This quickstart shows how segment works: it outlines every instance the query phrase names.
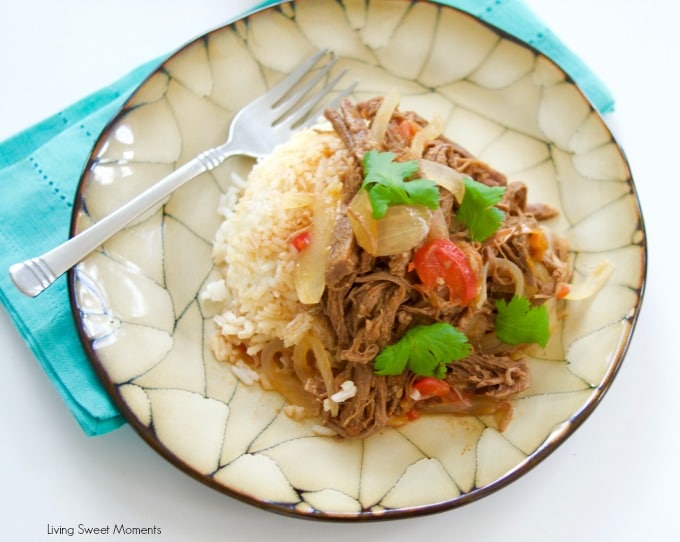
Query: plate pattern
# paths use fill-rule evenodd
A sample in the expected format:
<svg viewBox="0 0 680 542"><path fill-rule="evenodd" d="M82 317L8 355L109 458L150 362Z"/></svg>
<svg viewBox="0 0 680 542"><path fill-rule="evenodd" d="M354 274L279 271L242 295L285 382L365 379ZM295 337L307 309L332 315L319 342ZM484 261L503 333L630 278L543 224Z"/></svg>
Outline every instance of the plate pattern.
<svg viewBox="0 0 680 542"><path fill-rule="evenodd" d="M646 264L645 229L627 162L603 121L562 70L535 50L455 9L424 1L306 0L270 8L204 36L178 51L139 88L98 142L82 180L74 217L74 233L91 224L202 150L223 141L233 114L316 50L327 46L340 57L336 69L346 68L361 81L353 97L359 100L397 89L402 96L401 109L413 109L428 119L436 112L445 117L446 134L513 179L522 180L529 186L530 200L547 202L561 210L550 226L569 239L577 277L584 277L603 259L615 265L608 283L592 299L570 302L545 351L529 360L534 383L515 403L514 419L502 434L486 418L427 417L363 440L344 442L315 434L314 421L294 422L283 413L284 402L276 393L245 385L213 357L208 346L217 309L200 296L204 285L215 278L211 257L212 239L222 219L217 213L218 200L253 164L246 158L235 158L189 184L116 236L78 266L70 277L74 310L89 355L113 397L140 435L166 458L206 484L258 506L292 515L341 519L395 517L453 508L504 486L548 455L585 419L605 393L623 359L641 304Z"/></svg>

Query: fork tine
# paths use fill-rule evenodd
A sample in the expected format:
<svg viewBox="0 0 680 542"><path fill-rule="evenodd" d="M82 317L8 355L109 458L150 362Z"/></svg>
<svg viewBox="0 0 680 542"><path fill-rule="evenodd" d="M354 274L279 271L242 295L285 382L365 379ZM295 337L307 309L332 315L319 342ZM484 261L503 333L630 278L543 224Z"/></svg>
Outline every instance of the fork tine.
<svg viewBox="0 0 680 542"><path fill-rule="evenodd" d="M318 119L318 115L313 115L302 123L306 116L310 114L316 105L335 88L340 79L346 74L347 70L345 69L336 76L333 80L328 83L316 94L310 97L294 112L280 124L290 127L300 127L313 125ZM350 86L346 88L333 100L329 103L328 107L335 107L339 101L353 91L359 81L354 81Z"/></svg>
<svg viewBox="0 0 680 542"><path fill-rule="evenodd" d="M310 80L284 101L274 107L274 109L281 112L279 116L274 123L275 124L286 116L288 113L293 111L295 106L299 103L304 103L302 100L309 92L329 71L336 62L338 58L333 58L310 79Z"/></svg>
<svg viewBox="0 0 680 542"><path fill-rule="evenodd" d="M354 80L349 86L344 89L332 100L326 105L324 109L330 108L333 109L337 107L342 99L349 95L355 89L359 82L358 80ZM312 116L300 124L299 127L310 127L318 121L318 116ZM318 103L323 96L319 96L315 101L312 107ZM324 95L331 91L330 87Z"/></svg>
<svg viewBox="0 0 680 542"><path fill-rule="evenodd" d="M257 100L262 103L268 103L273 106L279 102L299 81L317 62L321 58L328 53L328 49L323 49L308 59L288 75L271 87L267 93L266 93Z"/></svg>

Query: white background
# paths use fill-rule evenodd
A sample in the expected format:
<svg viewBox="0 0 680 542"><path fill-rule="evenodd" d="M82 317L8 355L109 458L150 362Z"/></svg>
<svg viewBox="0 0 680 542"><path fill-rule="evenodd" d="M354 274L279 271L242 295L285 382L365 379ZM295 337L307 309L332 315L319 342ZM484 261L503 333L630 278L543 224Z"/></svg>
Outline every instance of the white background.
<svg viewBox="0 0 680 542"><path fill-rule="evenodd" d="M679 145L678 68L680 7L675 0L645 2L626 0L527 0L528 5L612 88L618 107L607 119L629 158L645 214L650 254L646 296L632 345L616 381L598 408L573 436L534 470L494 495L456 510L422 518L375 523L347 524L311 522L280 516L243 504L201 485L160 458L128 426L95 439L83 435L5 314L0 309L0 477L0 539L17 541L61 538L47 533L47 524L96 526L122 522L138 526L157 525L163 534L139 538L167 541L259 540L294 541L386 540L459 541L598 541L679 540L677 485L680 481L679 401L680 361L678 357L678 275L673 264L678 247ZM24 0L10 3L3 0L0 9L0 141L126 74L131 68L176 48L254 4L253 0L61 0Z"/></svg>

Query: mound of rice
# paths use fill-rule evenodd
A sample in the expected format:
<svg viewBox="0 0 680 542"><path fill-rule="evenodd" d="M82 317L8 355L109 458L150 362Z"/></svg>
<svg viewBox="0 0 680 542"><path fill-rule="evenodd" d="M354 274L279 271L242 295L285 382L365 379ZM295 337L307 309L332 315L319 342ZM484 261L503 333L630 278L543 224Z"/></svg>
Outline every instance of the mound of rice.
<svg viewBox="0 0 680 542"><path fill-rule="evenodd" d="M289 142L276 148L271 155L258 162L251 172L240 197L232 190L221 198L219 211L224 217L213 246L213 258L222 278L208 285L205 291L207 297L221 304L221 313L214 318L218 331L210 345L219 360L236 363L244 351L251 356L257 354L267 342L275 338L282 340L286 346L294 344L297 338L308 329L304 308L297 299L294 278L297 252L291 245L291 237L311 224L314 198L323 197L338 208L340 200L339 184L349 160L348 152L332 130L308 129L296 133Z"/></svg>

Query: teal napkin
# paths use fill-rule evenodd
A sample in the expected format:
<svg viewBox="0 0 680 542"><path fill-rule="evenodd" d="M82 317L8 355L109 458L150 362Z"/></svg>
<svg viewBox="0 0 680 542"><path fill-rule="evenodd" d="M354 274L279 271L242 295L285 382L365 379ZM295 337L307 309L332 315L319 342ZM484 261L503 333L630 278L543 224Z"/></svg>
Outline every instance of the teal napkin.
<svg viewBox="0 0 680 542"><path fill-rule="evenodd" d="M90 365L78 337L70 307L66 278L62 277L50 288L36 298L28 298L15 289L6 271L11 264L43 252L68 238L74 196L81 173L91 150L101 132L139 84L161 64L163 59L155 59L135 69L118 81L86 97L64 110L31 127L0 144L0 301L74 417L87 435L103 434L122 425L124 420L104 389ZM613 99L605 87L588 69L520 0L442 0L438 2L460 8L529 43L559 64L579 84L596 108L603 112L613 110ZM257 7L278 4L281 0L269 0Z"/></svg>

